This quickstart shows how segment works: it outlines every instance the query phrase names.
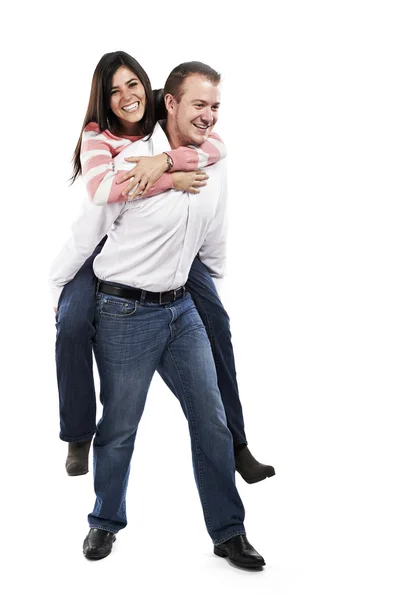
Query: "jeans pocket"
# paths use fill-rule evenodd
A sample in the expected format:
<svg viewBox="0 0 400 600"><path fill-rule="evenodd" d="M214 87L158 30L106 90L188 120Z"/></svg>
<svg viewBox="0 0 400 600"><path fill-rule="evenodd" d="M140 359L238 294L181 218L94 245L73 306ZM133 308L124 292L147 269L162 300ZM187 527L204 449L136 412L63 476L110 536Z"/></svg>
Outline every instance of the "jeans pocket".
<svg viewBox="0 0 400 600"><path fill-rule="evenodd" d="M99 310L101 316L112 318L122 318L131 316L136 313L137 305L137 301L129 300L123 298L119 298L114 296L99 294L101 298Z"/></svg>

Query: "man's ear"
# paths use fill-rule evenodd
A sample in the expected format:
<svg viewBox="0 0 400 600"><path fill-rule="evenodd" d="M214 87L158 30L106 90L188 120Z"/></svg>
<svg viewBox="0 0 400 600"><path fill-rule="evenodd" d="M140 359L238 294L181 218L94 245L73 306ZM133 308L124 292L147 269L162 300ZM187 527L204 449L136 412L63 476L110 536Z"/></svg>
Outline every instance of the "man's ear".
<svg viewBox="0 0 400 600"><path fill-rule="evenodd" d="M168 114L173 115L176 109L176 103L177 105L175 98L170 94L166 94L164 97L165 106L168 113Z"/></svg>

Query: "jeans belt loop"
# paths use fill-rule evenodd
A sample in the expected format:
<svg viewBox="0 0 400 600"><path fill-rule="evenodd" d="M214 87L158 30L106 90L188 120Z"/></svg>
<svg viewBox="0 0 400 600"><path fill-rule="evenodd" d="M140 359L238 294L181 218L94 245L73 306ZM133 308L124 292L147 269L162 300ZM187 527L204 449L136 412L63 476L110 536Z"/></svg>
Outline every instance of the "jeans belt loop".
<svg viewBox="0 0 400 600"><path fill-rule="evenodd" d="M99 292L99 289L100 281L97 277L96 279L96 283L95 292L96 296Z"/></svg>
<svg viewBox="0 0 400 600"><path fill-rule="evenodd" d="M139 299L140 304L143 304L145 300L146 295L146 291L142 290L141 292L140 301Z"/></svg>
<svg viewBox="0 0 400 600"><path fill-rule="evenodd" d="M173 292L173 301L175 302L177 294L177 290L175 289Z"/></svg>
<svg viewBox="0 0 400 600"><path fill-rule="evenodd" d="M163 303L162 300L162 292L159 292L159 304L161 305Z"/></svg>

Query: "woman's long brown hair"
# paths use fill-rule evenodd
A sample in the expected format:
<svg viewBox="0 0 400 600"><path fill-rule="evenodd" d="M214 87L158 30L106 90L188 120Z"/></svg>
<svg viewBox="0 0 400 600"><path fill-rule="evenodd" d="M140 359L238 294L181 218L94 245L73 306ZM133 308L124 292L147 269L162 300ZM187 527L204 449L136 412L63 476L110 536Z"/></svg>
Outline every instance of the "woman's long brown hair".
<svg viewBox="0 0 400 600"><path fill-rule="evenodd" d="M117 51L103 55L95 69L93 76L89 101L86 113L78 141L73 156L73 172L70 180L72 184L82 172L80 157L83 131L90 122L96 122L102 132L107 129L118 136L119 120L110 108L110 102L113 76L122 65L134 72L144 87L146 98L146 106L144 115L139 124L141 133L147 135L152 133L155 123L153 95L149 78L144 70L138 62L128 54L122 51Z"/></svg>

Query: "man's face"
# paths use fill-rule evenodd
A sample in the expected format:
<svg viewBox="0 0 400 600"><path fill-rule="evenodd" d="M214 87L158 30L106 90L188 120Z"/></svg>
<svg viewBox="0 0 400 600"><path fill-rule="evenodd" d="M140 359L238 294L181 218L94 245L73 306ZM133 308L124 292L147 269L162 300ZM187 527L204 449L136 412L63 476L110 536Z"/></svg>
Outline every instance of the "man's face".
<svg viewBox="0 0 400 600"><path fill-rule="evenodd" d="M179 104L175 99L171 99L168 117L181 146L191 144L198 146L205 142L208 136L218 119L218 113L220 101L220 87L209 81L203 76L198 74L194 74L187 77L183 85L183 93Z"/></svg>

